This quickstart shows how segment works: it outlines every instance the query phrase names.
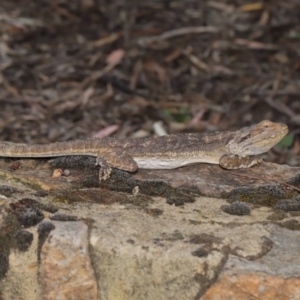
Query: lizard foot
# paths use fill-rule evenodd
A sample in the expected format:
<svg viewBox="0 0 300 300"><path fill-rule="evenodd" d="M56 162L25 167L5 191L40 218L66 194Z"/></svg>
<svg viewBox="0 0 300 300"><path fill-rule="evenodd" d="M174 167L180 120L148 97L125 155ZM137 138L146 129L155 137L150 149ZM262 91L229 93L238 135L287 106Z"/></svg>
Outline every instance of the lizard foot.
<svg viewBox="0 0 300 300"><path fill-rule="evenodd" d="M101 182L101 180L107 180L110 176L112 170L108 163L102 158L101 157L97 157L96 160L96 164L94 165L99 165L101 167L99 173L99 182Z"/></svg>
<svg viewBox="0 0 300 300"><path fill-rule="evenodd" d="M254 156L240 157L236 155L223 155L220 160L219 162L220 166L226 169L236 169L249 168L255 165L258 165L264 160L257 156Z"/></svg>

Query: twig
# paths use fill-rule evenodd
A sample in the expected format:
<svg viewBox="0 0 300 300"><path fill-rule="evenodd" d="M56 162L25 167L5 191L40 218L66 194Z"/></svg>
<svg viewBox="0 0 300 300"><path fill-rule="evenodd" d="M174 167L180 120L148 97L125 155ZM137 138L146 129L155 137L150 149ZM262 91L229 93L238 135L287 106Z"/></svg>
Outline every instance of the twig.
<svg viewBox="0 0 300 300"><path fill-rule="evenodd" d="M280 112L285 114L293 119L297 118L297 116L292 110L279 100L275 102L271 97L265 97L265 101L268 105L277 110Z"/></svg>
<svg viewBox="0 0 300 300"><path fill-rule="evenodd" d="M219 31L219 28L211 26L199 26L197 27L190 27L180 28L168 31L165 32L160 35L149 37L145 37L141 38L138 40L138 44L143 47L145 47L149 44L160 41L172 38L177 36L189 34L210 33L215 33Z"/></svg>

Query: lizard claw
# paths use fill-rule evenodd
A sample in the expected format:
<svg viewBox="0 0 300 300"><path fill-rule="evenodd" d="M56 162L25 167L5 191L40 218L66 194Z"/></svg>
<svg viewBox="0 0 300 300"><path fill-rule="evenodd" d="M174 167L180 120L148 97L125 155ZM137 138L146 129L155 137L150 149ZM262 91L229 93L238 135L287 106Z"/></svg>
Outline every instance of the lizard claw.
<svg viewBox="0 0 300 300"><path fill-rule="evenodd" d="M99 177L99 182L101 182L101 180L107 180L110 176L112 170L108 163L102 158L101 157L97 157L95 166L96 165L98 165L100 166Z"/></svg>
<svg viewBox="0 0 300 300"><path fill-rule="evenodd" d="M111 168L109 167L105 168L107 167L102 167L101 165L101 168L99 172L99 182L101 182L101 180L107 180L110 176L111 172Z"/></svg>
<svg viewBox="0 0 300 300"><path fill-rule="evenodd" d="M261 158L259 159L257 159L257 165L260 165L263 161L263 159Z"/></svg>

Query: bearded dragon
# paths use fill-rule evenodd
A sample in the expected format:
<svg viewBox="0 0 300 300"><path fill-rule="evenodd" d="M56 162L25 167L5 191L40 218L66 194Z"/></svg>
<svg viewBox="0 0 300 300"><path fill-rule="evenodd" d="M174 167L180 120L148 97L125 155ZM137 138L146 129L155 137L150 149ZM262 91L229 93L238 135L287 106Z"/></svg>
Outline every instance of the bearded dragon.
<svg viewBox="0 0 300 300"><path fill-rule="evenodd" d="M19 157L26 158L52 157L76 155L86 155L96 157L96 165L100 165L99 180L105 180L109 178L112 167L135 173L139 168L146 169L172 169L195 163L202 163L217 164L226 169L231 169L248 168L262 161L258 155L266 152L281 140L288 132L288 128L285 124L275 123L266 120L257 124L234 131L229 131L205 133L192 133L174 134L158 137L152 137L137 139L121 139L111 138L78 140L45 144L35 144L31 145L7 143L5 142L0 143L0 157Z"/></svg>

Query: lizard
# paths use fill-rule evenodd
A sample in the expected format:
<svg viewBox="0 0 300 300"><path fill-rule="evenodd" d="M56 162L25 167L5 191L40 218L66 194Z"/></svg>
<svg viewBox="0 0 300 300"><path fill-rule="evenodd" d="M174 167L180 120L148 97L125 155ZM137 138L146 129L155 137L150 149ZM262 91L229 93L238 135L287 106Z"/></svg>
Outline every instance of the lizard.
<svg viewBox="0 0 300 300"><path fill-rule="evenodd" d="M119 139L111 137L107 137L102 139L96 138L92 138L84 140L77 140L44 144L33 144L31 145L5 142L0 143L0 157L12 157L30 158L53 157L79 155L86 155L96 157L96 165L100 165L99 180L105 180L109 178L112 167L124 170L130 172L136 172L138 168L145 169L173 169L191 164L200 163L219 164L222 168L231 169L249 168L261 162L262 160L259 155L268 151L275 145L288 133L288 129L287 125L266 120L257 124L234 131L221 131L205 133L180 133L167 135L159 137L149 137L137 139L130 138L124 139Z"/></svg>

